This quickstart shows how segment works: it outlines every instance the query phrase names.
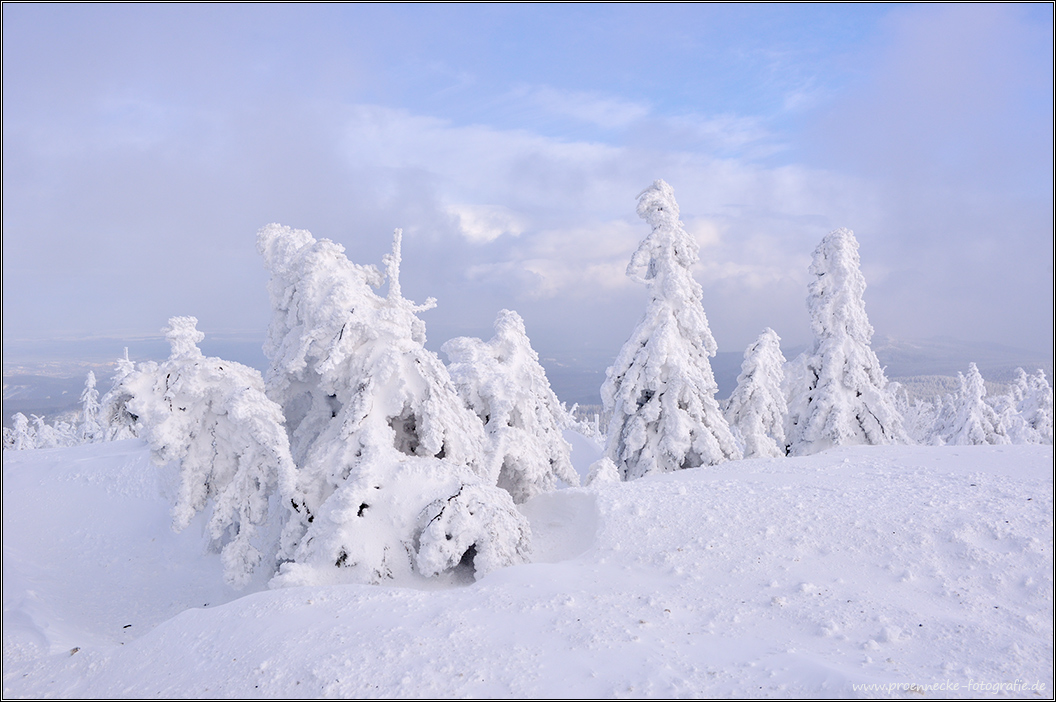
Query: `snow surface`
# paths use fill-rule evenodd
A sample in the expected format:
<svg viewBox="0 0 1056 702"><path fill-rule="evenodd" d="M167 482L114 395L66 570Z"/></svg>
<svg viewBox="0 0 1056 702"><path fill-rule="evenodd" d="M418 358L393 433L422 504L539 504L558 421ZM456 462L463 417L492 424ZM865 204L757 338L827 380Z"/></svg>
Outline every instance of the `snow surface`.
<svg viewBox="0 0 1056 702"><path fill-rule="evenodd" d="M132 440L59 449L3 452L3 697L804 697L1051 697L1053 688L1053 447L1049 446L863 446L838 448L803 458L755 459L543 494L520 506L534 532L534 563L495 570L478 581L436 583L433 590L350 584L267 590L259 579L238 593L225 585L219 555L206 552L205 518L200 513L181 534L170 530L173 469L153 466L145 442ZM568 433L577 470L583 473L602 451L586 437ZM900 689L855 688L879 683Z"/></svg>

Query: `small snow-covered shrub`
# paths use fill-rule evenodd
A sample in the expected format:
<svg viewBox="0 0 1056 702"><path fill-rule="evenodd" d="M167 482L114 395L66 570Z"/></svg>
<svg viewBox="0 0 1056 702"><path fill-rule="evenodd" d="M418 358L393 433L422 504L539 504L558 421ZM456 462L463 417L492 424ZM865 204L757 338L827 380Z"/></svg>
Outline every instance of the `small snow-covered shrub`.
<svg viewBox="0 0 1056 702"><path fill-rule="evenodd" d="M621 481L620 474L616 466L611 459L607 457L603 457L590 465L585 483L588 486L597 486L609 483L616 483Z"/></svg>
<svg viewBox="0 0 1056 702"><path fill-rule="evenodd" d="M931 436L938 418L942 411L942 396L937 396L931 400L911 397L905 386L900 383L891 382L889 386L895 406L903 420L903 428L910 440L915 443L926 444L931 443Z"/></svg>
<svg viewBox="0 0 1056 702"><path fill-rule="evenodd" d="M32 437L32 448L57 448L73 446L79 443L78 433L75 427L64 421L57 419L50 425L45 422L45 417L31 414L32 427L29 435Z"/></svg>
<svg viewBox="0 0 1056 702"><path fill-rule="evenodd" d="M512 499L500 489L490 486L468 483L463 483L455 494L433 500L419 515L420 530L415 564L422 575L431 576L451 570L460 565L472 566L474 577L478 579L489 572L510 565L525 562L531 554L531 534L527 519L513 508Z"/></svg>
<svg viewBox="0 0 1056 702"><path fill-rule="evenodd" d="M525 562L530 551L530 529L526 519L516 511L508 494L496 487L485 485L470 471L434 458L405 456L395 451L384 450L345 482L316 511L305 538L300 541L272 583L273 587L311 584L405 582L416 574L428 577L458 568L477 578L499 567Z"/></svg>

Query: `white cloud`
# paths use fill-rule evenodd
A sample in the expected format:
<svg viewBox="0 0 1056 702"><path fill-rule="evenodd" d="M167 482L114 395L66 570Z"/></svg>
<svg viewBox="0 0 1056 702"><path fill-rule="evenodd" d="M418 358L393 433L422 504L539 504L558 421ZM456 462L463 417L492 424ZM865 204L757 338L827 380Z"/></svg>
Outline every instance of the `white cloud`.
<svg viewBox="0 0 1056 702"><path fill-rule="evenodd" d="M709 151L724 153L739 152L754 158L765 156L780 151L783 147L775 141L774 135L769 132L760 118L728 114L712 115L681 115L666 118L660 121L665 128L683 140Z"/></svg>
<svg viewBox="0 0 1056 702"><path fill-rule="evenodd" d="M580 92L560 90L547 86L538 86L527 88L523 87L512 92L513 98L525 100L551 114L567 117L606 129L619 129L624 128L648 116L652 110L646 104L624 100L594 92Z"/></svg>
<svg viewBox="0 0 1056 702"><path fill-rule="evenodd" d="M634 215L636 194L659 176L674 186L686 227L701 246L702 263L693 271L719 309L707 309L717 334L721 330L738 345L749 343L762 328L802 316L805 274L811 251L829 229L845 225L864 231L875 228L877 199L867 182L798 166L769 167L739 158L716 159L700 152L636 148L550 138L526 131L454 123L376 106L360 105L346 113L343 147L349 166L364 174L369 190L401 219L391 226L435 232L428 265L420 269L422 295L436 294L430 287L445 286L450 304L438 316L492 300L496 308L530 302L545 306L556 319L575 315L582 305L597 304L599 294L629 300L637 287L624 275L628 259L649 229ZM749 130L750 122L727 121L730 130ZM459 286L468 286L465 299L457 299ZM414 257L409 241L404 258ZM795 328L780 333L796 338Z"/></svg>
<svg viewBox="0 0 1056 702"><path fill-rule="evenodd" d="M459 229L468 241L479 244L488 243L505 234L516 237L521 235L525 230L525 219L507 208L497 205L477 205L459 204L448 206L446 211L458 219Z"/></svg>
<svg viewBox="0 0 1056 702"><path fill-rule="evenodd" d="M712 220L702 217L693 217L687 219L683 222L685 230L692 236L702 248L713 246L720 243L721 237L718 224Z"/></svg>

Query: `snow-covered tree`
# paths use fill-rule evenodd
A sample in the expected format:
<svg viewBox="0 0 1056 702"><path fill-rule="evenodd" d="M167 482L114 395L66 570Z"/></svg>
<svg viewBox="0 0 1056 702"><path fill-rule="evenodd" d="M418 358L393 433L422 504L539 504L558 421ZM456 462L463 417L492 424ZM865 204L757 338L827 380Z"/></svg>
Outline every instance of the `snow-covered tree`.
<svg viewBox="0 0 1056 702"><path fill-rule="evenodd" d="M1029 377L1029 388L1019 404L1019 410L1026 423L1036 431L1040 439L1040 443L1052 445L1054 441L1054 405L1053 390L1048 381L1045 372L1038 369L1034 375Z"/></svg>
<svg viewBox="0 0 1056 702"><path fill-rule="evenodd" d="M612 413L608 431L606 453L627 480L655 473L715 464L740 457L739 449L715 397L717 387L709 360L718 351L701 303L702 290L689 270L698 260L698 246L679 220L679 210L671 186L659 179L638 196L637 212L653 229L633 255L627 269L628 277L649 287L650 299L644 316L609 370L601 392L606 410Z"/></svg>
<svg viewBox="0 0 1056 702"><path fill-rule="evenodd" d="M73 446L79 443L75 429L66 422L57 419L50 425L45 422L45 416L31 415L33 443L35 448L56 448Z"/></svg>
<svg viewBox="0 0 1056 702"><path fill-rule="evenodd" d="M349 263L338 243L314 239L309 232L271 224L258 233L258 246L271 276L268 287L274 312L264 351L271 364L265 377L269 395L283 408L296 464L300 499L284 537L284 553L289 559L274 584L285 585L318 582L376 582L417 573L429 575L463 566L479 577L494 567L524 561L530 547L530 530L507 492L493 486L498 478L488 458L483 425L461 401L445 367L425 346L425 326L415 313L433 307L433 299L419 306L402 297L399 281L401 232L397 230L392 254L385 257L388 291L384 297L373 291L385 280L376 268Z"/></svg>
<svg viewBox="0 0 1056 702"><path fill-rule="evenodd" d="M942 414L942 396L935 397L932 401L919 398L911 398L907 390L900 383L892 382L888 386L896 408L903 420L903 428L912 443L931 444L931 436L938 418Z"/></svg>
<svg viewBox="0 0 1056 702"><path fill-rule="evenodd" d="M959 373L960 389L956 395L947 399L932 437L932 443L956 445L1010 444L1011 440L1002 418L985 399L987 394L984 381L975 363L971 363L967 376Z"/></svg>
<svg viewBox="0 0 1056 702"><path fill-rule="evenodd" d="M484 424L498 486L508 491L516 503L522 503L538 494L555 489L559 480L574 486L580 482L570 459L571 446L562 435L562 429L573 421L551 388L537 354L531 346L522 318L514 311L501 310L495 322L495 335L488 343L476 338L462 337L450 340L441 347L450 360L448 369L463 401L474 411Z"/></svg>
<svg viewBox="0 0 1056 702"><path fill-rule="evenodd" d="M873 329L867 318L863 296L866 284L861 272L857 241L850 229L840 228L827 235L815 250L809 272L813 278L808 287L808 306L814 338L813 350L800 361L802 376L789 401L788 454L807 455L834 446L850 444L887 444L908 442L901 418L889 394L883 369L870 346Z"/></svg>
<svg viewBox="0 0 1056 702"><path fill-rule="evenodd" d="M725 404L725 416L731 427L739 433L744 445L744 458L785 456L785 442L784 425L787 413L787 404L782 386L784 378L783 368L786 361L780 349L780 337L771 329L767 328L754 343L746 349L736 389Z"/></svg>
<svg viewBox="0 0 1056 702"><path fill-rule="evenodd" d="M293 465L280 408L266 396L260 372L237 363L203 355L196 344L204 338L194 317L173 317L164 331L173 351L164 363L148 362L122 377L116 396L125 397L127 410L137 418L157 464L179 463L178 489L172 513L174 530L186 528L194 516L213 503L207 529L216 547L220 548L226 581L239 588L247 583L258 564L269 561L273 569L278 549L278 532L269 525L279 522L297 497Z"/></svg>
<svg viewBox="0 0 1056 702"><path fill-rule="evenodd" d="M8 434L5 427L5 448L10 448L14 450L28 450L36 447L35 438L32 428L28 419L23 413L19 412L12 416L13 427Z"/></svg>
<svg viewBox="0 0 1056 702"><path fill-rule="evenodd" d="M96 387L96 379L93 371L89 371L86 378L85 387L81 395L82 413L79 431L81 443L91 443L105 439L103 427L100 422L101 405L99 399L99 393Z"/></svg>
<svg viewBox="0 0 1056 702"><path fill-rule="evenodd" d="M101 421L106 441L112 441L128 439L137 437L137 427L138 417L129 411L127 405L132 396L123 386L124 379L135 371L135 364L129 359L127 346L123 355L115 363L115 373L113 377L111 390L100 400L101 410Z"/></svg>
<svg viewBox="0 0 1056 702"><path fill-rule="evenodd" d="M1028 376L1022 368L1018 368L1016 377L1007 396L995 399L994 408L1004 424L1013 443L1020 444L1053 444L1053 393L1044 372L1039 369L1034 376Z"/></svg>

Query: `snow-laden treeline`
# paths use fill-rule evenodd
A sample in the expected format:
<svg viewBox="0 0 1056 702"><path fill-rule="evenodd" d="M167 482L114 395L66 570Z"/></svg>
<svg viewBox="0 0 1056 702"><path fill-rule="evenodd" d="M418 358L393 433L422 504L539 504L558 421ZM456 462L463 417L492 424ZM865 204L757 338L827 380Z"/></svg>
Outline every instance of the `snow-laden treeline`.
<svg viewBox="0 0 1056 702"><path fill-rule="evenodd" d="M41 417L14 416L14 429L4 431L4 449L68 446L138 436L147 441L156 462L178 466L171 525L182 530L201 512L229 583L237 587L263 576L274 586L477 578L498 568L527 561L532 551L531 526L516 506L562 486L579 484L562 431L575 422L551 389L519 314L500 310L493 339L454 338L443 345L448 363L425 347L426 326L418 314L436 305L434 299L418 305L403 297L400 283L401 231L380 268L350 262L339 244L273 223L257 233L273 311L264 350L270 364L265 374L233 362L203 356L194 317L173 317L165 329L172 355L162 363L119 360L111 390L100 398L93 373L88 374L78 422L46 424ZM721 404L710 362L717 349L692 272L700 248L683 227L672 187L658 180L639 195L637 213L651 228L629 262L627 276L649 288L645 314L609 370L601 392L608 421L604 455L589 470L587 483L625 480L752 457L802 456L845 445L1053 443L1053 396L1046 375L1022 372L1007 395L988 395L974 363L960 380L960 391L934 402L912 401L888 380L873 351L857 242L849 229L831 231L814 250L807 300L815 342L808 352L786 362L778 335L769 328L746 350L737 389Z"/></svg>

